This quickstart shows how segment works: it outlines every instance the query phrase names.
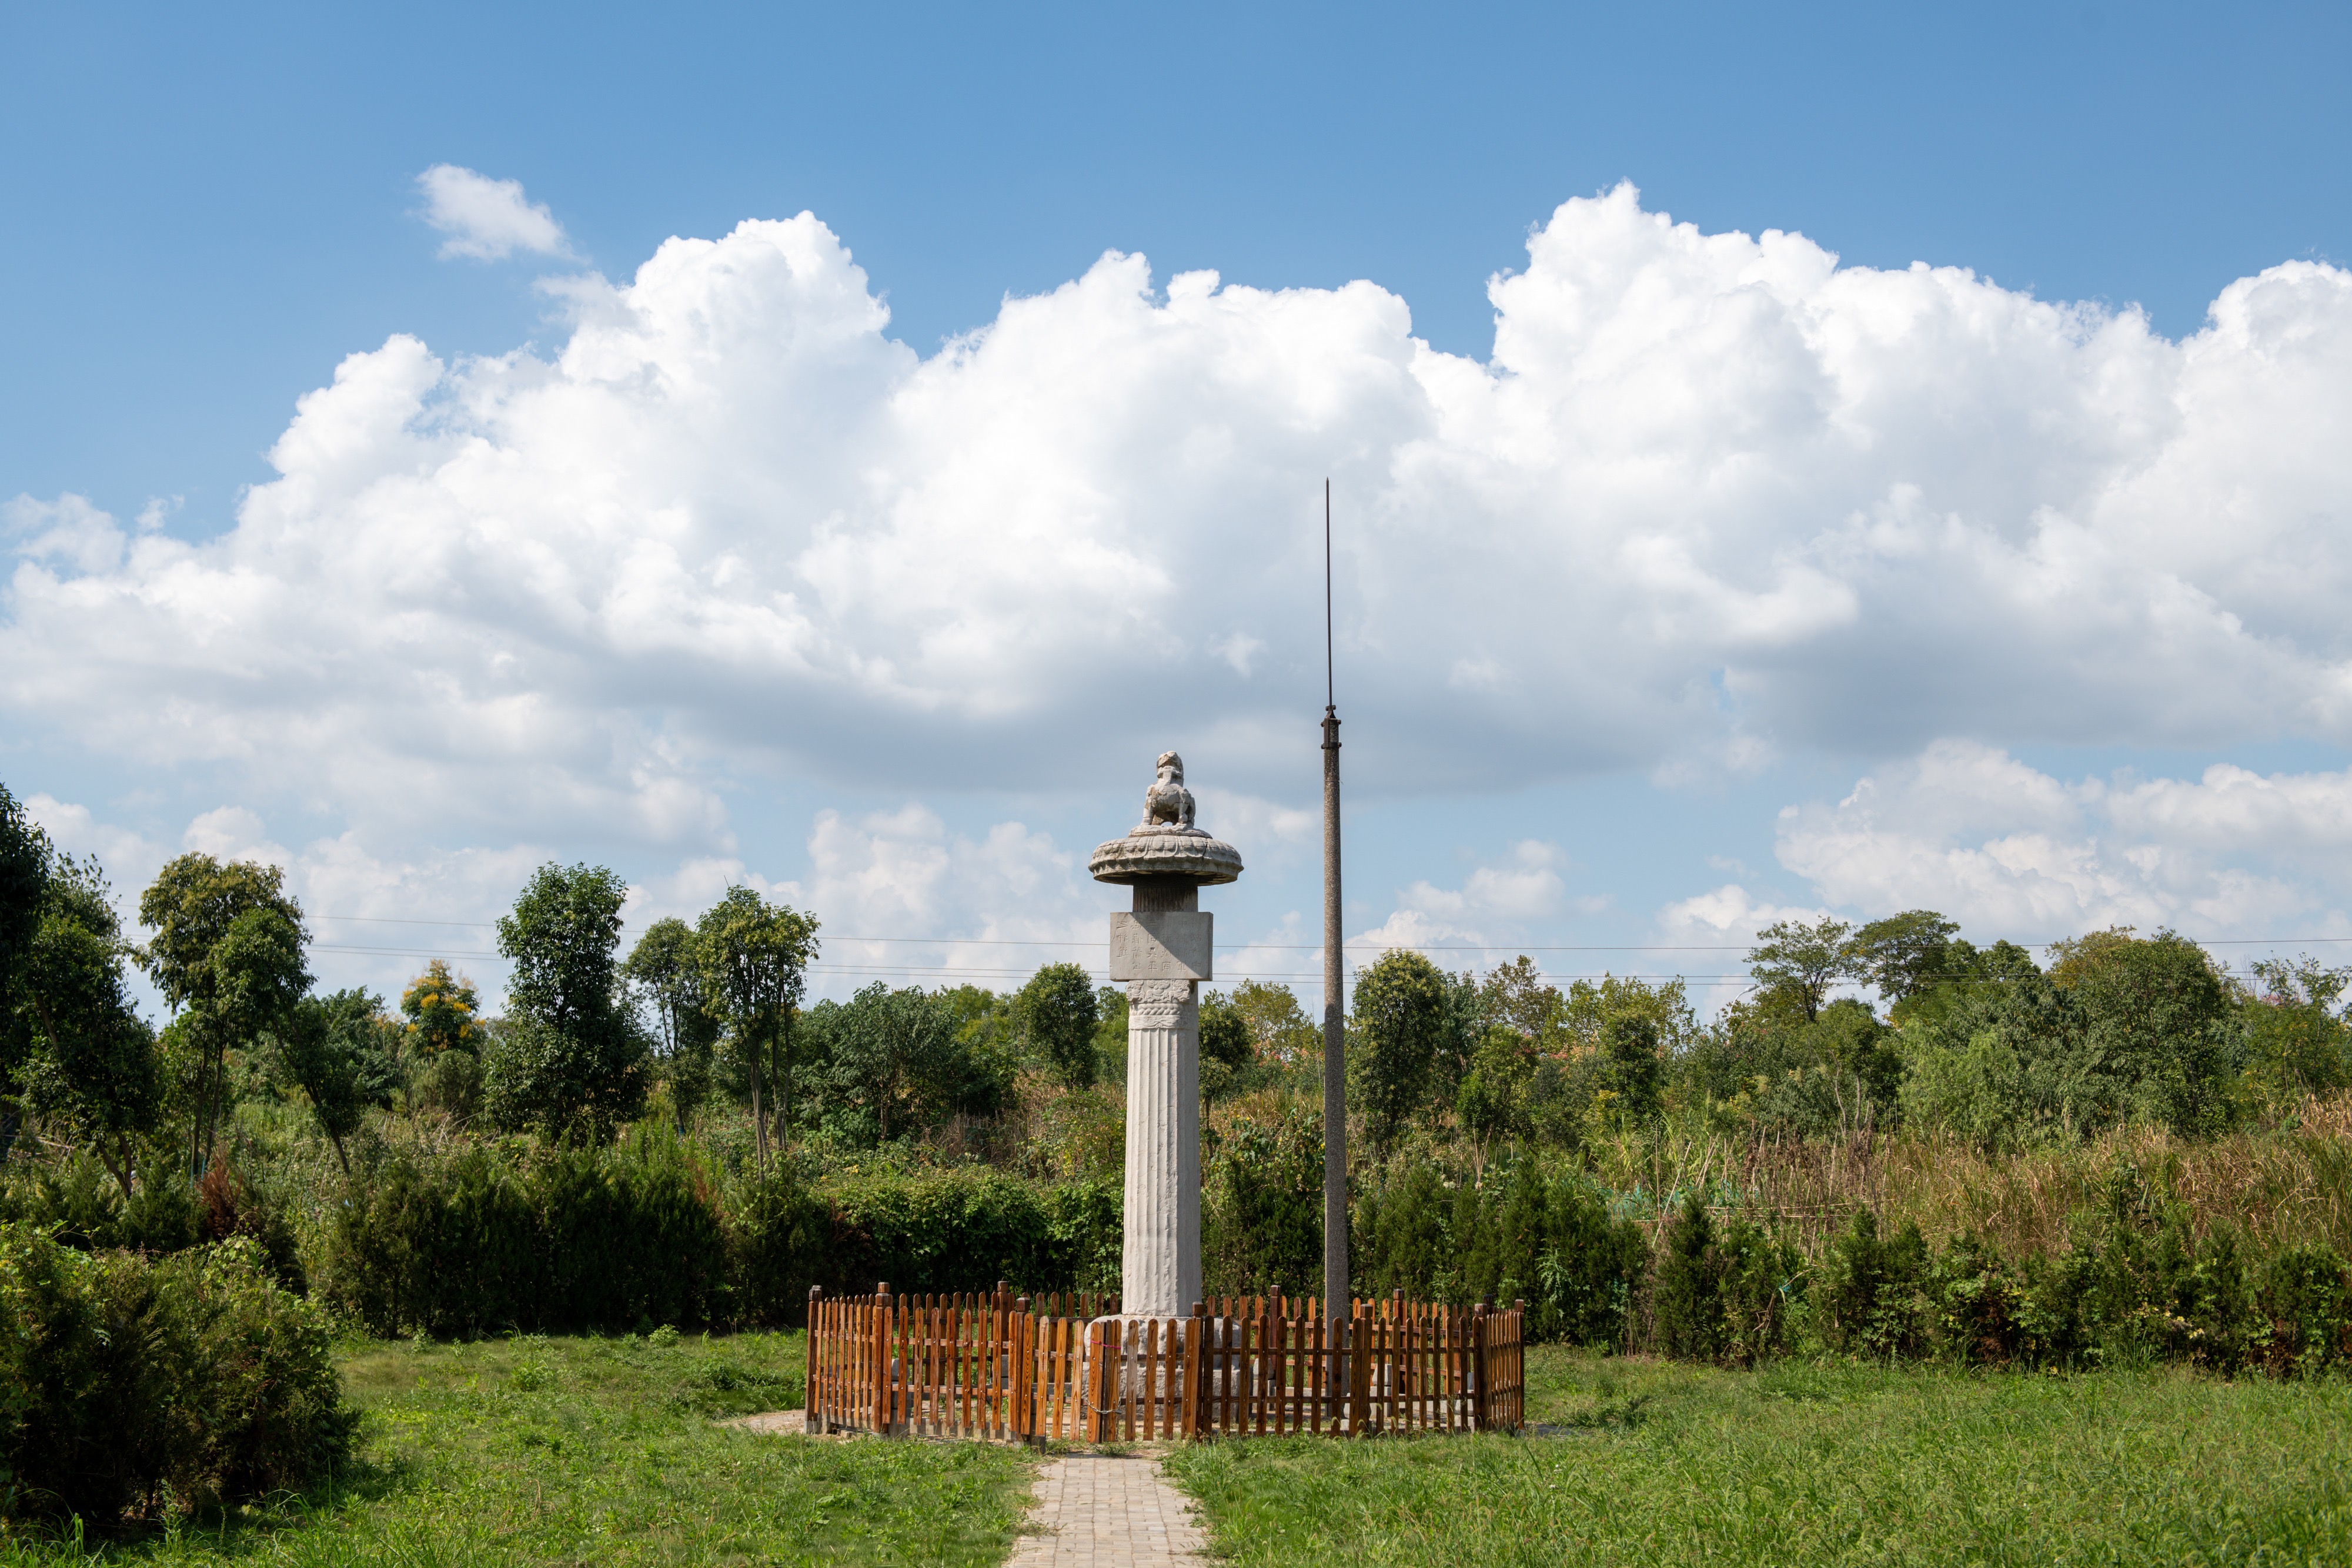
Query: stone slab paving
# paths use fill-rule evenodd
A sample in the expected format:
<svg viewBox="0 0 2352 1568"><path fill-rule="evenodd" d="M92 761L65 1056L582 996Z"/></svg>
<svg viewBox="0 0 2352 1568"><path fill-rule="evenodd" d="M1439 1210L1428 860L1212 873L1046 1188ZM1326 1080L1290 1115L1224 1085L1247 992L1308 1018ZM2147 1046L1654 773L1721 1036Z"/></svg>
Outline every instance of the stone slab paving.
<svg viewBox="0 0 2352 1568"><path fill-rule="evenodd" d="M1006 1568L1207 1568L1206 1536L1195 1521L1192 1503L1162 1477L1158 1460L1149 1458L1069 1457L1047 1461L1035 1482L1035 1514L1031 1523L1043 1533L1022 1536Z"/></svg>

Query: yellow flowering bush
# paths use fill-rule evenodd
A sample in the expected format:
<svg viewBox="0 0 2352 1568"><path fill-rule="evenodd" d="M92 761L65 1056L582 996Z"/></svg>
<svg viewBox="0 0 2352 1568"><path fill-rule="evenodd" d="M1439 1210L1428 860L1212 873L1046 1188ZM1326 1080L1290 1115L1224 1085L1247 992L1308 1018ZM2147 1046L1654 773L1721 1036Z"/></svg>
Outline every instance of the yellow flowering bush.
<svg viewBox="0 0 2352 1568"><path fill-rule="evenodd" d="M401 998L400 1009L406 1019L405 1044L420 1059L429 1059L449 1050L474 1051L478 1021L478 997L473 986L462 976L453 975L446 962L436 958L407 988Z"/></svg>

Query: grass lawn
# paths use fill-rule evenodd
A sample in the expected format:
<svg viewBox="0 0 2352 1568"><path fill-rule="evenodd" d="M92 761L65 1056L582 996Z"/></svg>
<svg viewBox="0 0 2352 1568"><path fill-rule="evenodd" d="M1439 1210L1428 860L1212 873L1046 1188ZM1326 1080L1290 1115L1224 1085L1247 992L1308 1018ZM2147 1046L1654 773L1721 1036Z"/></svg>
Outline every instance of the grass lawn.
<svg viewBox="0 0 2352 1568"><path fill-rule="evenodd" d="M673 1345L591 1338L528 1339L448 1345L376 1344L354 1347L340 1357L348 1396L364 1412L359 1463L329 1491L108 1548L108 1558L163 1563L232 1561L303 1568L355 1563L408 1568L491 1568L495 1565L669 1563L1000 1563L1026 1503L1029 1459L1017 1450L995 1447L759 1436L717 1426L713 1417L799 1406L802 1395L802 1337L796 1333L681 1339ZM62 1568L70 1550L0 1546L0 1568Z"/></svg>
<svg viewBox="0 0 2352 1568"><path fill-rule="evenodd" d="M1517 1437L1217 1442L1174 1454L1170 1473L1203 1502L1220 1552L1241 1564L2341 1564L2352 1563L2352 1385L2216 1382L2172 1370L2059 1378L1822 1365L1736 1374L1541 1348L1529 1354L1530 1416L1550 1434Z"/></svg>

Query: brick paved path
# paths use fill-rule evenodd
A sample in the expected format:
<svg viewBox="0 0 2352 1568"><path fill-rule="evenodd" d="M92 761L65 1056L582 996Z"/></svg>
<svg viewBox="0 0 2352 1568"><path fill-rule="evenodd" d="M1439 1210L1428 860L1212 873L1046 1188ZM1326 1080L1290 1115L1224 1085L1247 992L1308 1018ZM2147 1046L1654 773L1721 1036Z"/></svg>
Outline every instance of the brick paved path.
<svg viewBox="0 0 2352 1568"><path fill-rule="evenodd" d="M1045 1533L1021 1537L1007 1568L1206 1568L1205 1533L1193 1522L1191 1501L1164 1479L1155 1458L1056 1458L1045 1466L1035 1486L1036 1523Z"/></svg>

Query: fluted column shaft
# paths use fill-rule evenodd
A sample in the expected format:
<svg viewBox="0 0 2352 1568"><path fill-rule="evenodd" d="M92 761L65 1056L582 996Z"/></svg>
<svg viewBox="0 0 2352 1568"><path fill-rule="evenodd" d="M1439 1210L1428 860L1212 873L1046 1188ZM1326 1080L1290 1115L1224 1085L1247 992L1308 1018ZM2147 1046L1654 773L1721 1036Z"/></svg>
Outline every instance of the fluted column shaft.
<svg viewBox="0 0 2352 1568"><path fill-rule="evenodd" d="M1200 1187L1198 982L1147 979L1129 983L1121 1309L1126 1315L1183 1316L1202 1295Z"/></svg>

